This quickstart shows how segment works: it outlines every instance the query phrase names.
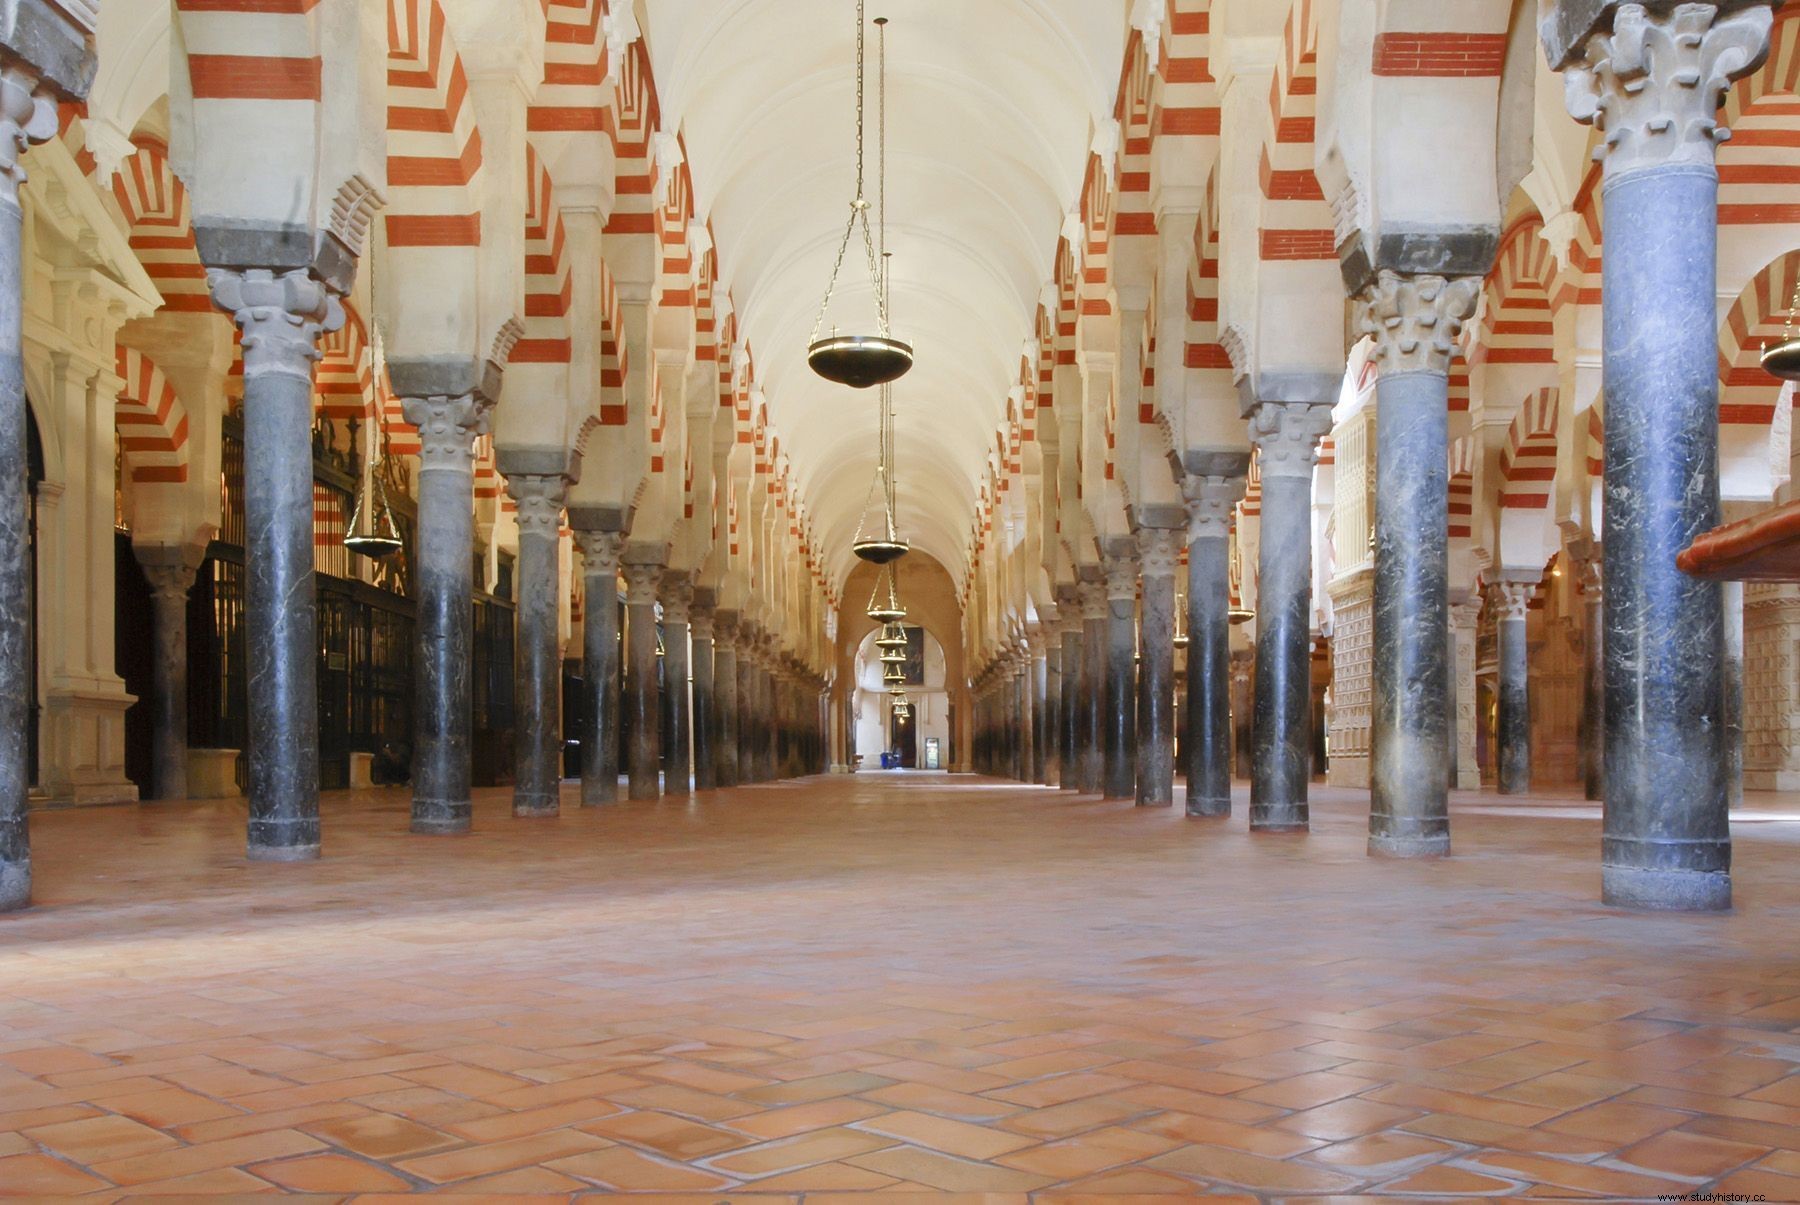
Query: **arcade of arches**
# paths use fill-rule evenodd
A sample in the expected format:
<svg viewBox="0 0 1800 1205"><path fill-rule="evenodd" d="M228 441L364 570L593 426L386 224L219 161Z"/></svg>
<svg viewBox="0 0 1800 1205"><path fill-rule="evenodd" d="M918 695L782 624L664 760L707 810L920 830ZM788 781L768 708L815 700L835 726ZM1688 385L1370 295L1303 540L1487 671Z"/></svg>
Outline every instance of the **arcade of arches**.
<svg viewBox="0 0 1800 1205"><path fill-rule="evenodd" d="M685 1192L825 1200L833 1193L1635 1198L1715 1189L1800 1200L1800 989L1790 933L1800 898L1800 610L1791 387L1762 364L1800 319L1800 7L1755 0L868 0L869 72L860 71L857 0L0 0L0 1170L0 1192ZM877 395L825 381L806 362L824 294L835 330L892 322L917 361L891 388L903 654L884 664L868 602L888 588L853 552L881 460ZM847 206L865 186L888 258L838 251Z"/></svg>

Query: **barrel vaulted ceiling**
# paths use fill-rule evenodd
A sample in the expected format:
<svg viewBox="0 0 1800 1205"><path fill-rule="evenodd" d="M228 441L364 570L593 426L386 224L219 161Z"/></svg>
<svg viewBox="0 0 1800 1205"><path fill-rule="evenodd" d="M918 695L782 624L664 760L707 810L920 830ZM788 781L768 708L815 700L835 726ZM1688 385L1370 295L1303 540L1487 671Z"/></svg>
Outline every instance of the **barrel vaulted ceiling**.
<svg viewBox="0 0 1800 1205"><path fill-rule="evenodd" d="M1094 130L1110 116L1127 29L1126 0L868 0L868 17L888 16L887 230L895 333L915 343L916 367L895 386L898 510L903 535L958 573L994 428L1001 422L1040 293L1051 276L1059 232L1076 202ZM665 117L681 129L700 216L710 224L741 327L756 350L758 380L815 520L823 551L840 581L854 562L848 552L876 463L877 396L821 381L808 368L804 354L854 192L854 0L655 0L641 9ZM872 325L874 293L855 247L845 263L832 313L841 330ZM875 197L875 39L870 28L868 195Z"/></svg>

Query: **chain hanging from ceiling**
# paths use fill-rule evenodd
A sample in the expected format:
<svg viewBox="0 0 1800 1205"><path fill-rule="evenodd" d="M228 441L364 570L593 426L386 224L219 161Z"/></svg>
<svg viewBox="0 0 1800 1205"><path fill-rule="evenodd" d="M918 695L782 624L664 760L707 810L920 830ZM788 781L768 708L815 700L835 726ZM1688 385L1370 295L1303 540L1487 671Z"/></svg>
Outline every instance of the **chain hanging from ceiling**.
<svg viewBox="0 0 1800 1205"><path fill-rule="evenodd" d="M869 216L870 204L865 195L865 0L856 0L856 194L810 338L807 362L823 378L859 389L888 383L905 374L914 362L912 345L891 335L887 300L880 259ZM874 334L844 334L833 326L828 334L822 334L843 264L852 241L860 231L871 283L876 293L877 328ZM881 116L879 124L878 172L881 201L877 216L885 251L885 19L877 18L882 50L880 66Z"/></svg>

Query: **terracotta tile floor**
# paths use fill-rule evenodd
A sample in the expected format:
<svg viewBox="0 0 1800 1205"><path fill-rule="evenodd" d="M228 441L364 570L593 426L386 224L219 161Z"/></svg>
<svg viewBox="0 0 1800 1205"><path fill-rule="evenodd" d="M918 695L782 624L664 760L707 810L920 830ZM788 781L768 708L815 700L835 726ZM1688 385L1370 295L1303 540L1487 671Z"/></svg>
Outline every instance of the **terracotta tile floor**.
<svg viewBox="0 0 1800 1205"><path fill-rule="evenodd" d="M325 1199L421 1191L528 1197L629 1190L703 1202L881 1193L1056 1200L1237 1194L1274 1198L1645 1198L1709 1189L1800 1201L1800 799L1755 796L1736 822L1738 912L1710 917L1627 915L1598 906L1598 811L1572 798L1456 797L1457 858L1437 864L1381 864L1363 856L1364 795L1317 787L1311 836L1251 838L1243 815L1217 822L973 779L864 775L742 789L687 802L569 809L557 820L513 820L505 792L484 792L468 838L409 837L403 791L328 797L325 861L296 867L243 862L241 805L219 803L52 812L33 817L38 907L0 921L0 1191L35 1196L303 1192Z"/></svg>

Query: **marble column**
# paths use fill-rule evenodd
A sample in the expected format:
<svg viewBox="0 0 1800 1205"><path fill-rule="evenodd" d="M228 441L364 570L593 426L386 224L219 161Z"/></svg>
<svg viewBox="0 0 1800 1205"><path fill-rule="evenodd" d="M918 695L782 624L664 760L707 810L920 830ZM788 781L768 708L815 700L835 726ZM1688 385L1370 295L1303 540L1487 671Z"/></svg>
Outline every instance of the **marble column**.
<svg viewBox="0 0 1800 1205"><path fill-rule="evenodd" d="M737 782L746 785L761 781L756 755L761 720L759 700L756 693L757 663L760 656L759 636L755 625L746 622L741 630L737 661L738 728L735 754L737 761Z"/></svg>
<svg viewBox="0 0 1800 1205"><path fill-rule="evenodd" d="M1716 280L1718 220L1717 107L1732 80L1759 65L1769 45L1770 7L1688 3L1648 11L1643 5L1562 1L1540 26L1550 63L1565 74L1565 97L1574 118L1601 126L1606 251L1603 267L1603 372L1606 384L1602 537L1606 736L1602 895L1607 904L1703 911L1730 907L1728 792L1722 716L1723 611L1720 586L1681 574L1675 555L1719 520Z"/></svg>
<svg viewBox="0 0 1800 1205"><path fill-rule="evenodd" d="M244 446L247 692L249 807L247 855L252 860L291 861L319 856L316 599L314 594L313 475L311 438L314 363L319 357L317 337L343 324L343 310L332 290L306 269L284 271L208 269L213 303L231 315L242 332L244 367Z"/></svg>
<svg viewBox="0 0 1800 1205"><path fill-rule="evenodd" d="M1142 580L1142 648L1139 682L1136 763L1136 801L1139 806L1172 807L1174 796L1174 647L1175 577L1180 551L1180 533L1175 529L1141 527L1136 536Z"/></svg>
<svg viewBox="0 0 1800 1205"><path fill-rule="evenodd" d="M1738 807L1743 803L1744 679L1744 584L1741 580L1721 583L1724 616L1723 719L1728 807Z"/></svg>
<svg viewBox="0 0 1800 1205"><path fill-rule="evenodd" d="M765 633L760 658L755 667L755 683L754 690L757 707L757 740L754 754L756 765L756 781L771 782L777 780L776 748L778 733L775 687L778 654L772 638Z"/></svg>
<svg viewBox="0 0 1800 1205"><path fill-rule="evenodd" d="M692 644L693 761L695 790L713 790L719 785L716 747L716 724L713 590L698 587L690 613L690 636Z"/></svg>
<svg viewBox="0 0 1800 1205"><path fill-rule="evenodd" d="M164 545L136 548L136 554L151 587L154 623L155 661L152 693L153 725L152 798L164 801L187 799L188 709L188 599L198 565L197 550Z"/></svg>
<svg viewBox="0 0 1800 1205"><path fill-rule="evenodd" d="M1084 689L1086 669L1084 603L1075 591L1071 590L1068 599L1059 606L1063 627L1059 754L1060 775L1058 784L1062 790L1079 791L1083 776L1083 729L1086 712Z"/></svg>
<svg viewBox="0 0 1800 1205"><path fill-rule="evenodd" d="M1451 664L1454 690L1454 703L1459 719L1454 729L1457 742L1454 764L1456 773L1455 788L1476 791L1482 784L1476 745L1476 644L1481 602L1473 590L1461 591L1468 597L1452 598L1451 619L1454 658Z"/></svg>
<svg viewBox="0 0 1800 1205"><path fill-rule="evenodd" d="M626 583L629 697L631 728L627 758L629 799L656 801L660 796L660 693L658 687L656 601L664 566L654 562L627 562L623 567Z"/></svg>
<svg viewBox="0 0 1800 1205"><path fill-rule="evenodd" d="M1139 565L1135 554L1110 556L1104 566L1106 577L1104 749L1103 796L1110 799L1134 798L1137 743L1137 640L1136 625Z"/></svg>
<svg viewBox="0 0 1800 1205"><path fill-rule="evenodd" d="M1600 558L1596 556L1575 561L1580 584L1584 623L1583 636L1584 663L1582 711L1580 725L1584 796L1592 801L1604 799L1604 714L1605 688L1603 646L1603 584Z"/></svg>
<svg viewBox="0 0 1800 1205"><path fill-rule="evenodd" d="M1186 811L1189 816L1220 817L1230 816L1233 748L1231 687L1232 683L1229 612L1229 539L1234 508L1245 492L1246 476L1236 474L1197 477L1186 485L1188 519L1188 578L1187 725L1183 742L1187 790Z"/></svg>
<svg viewBox="0 0 1800 1205"><path fill-rule="evenodd" d="M670 742L664 753L664 795L685 797L691 793L690 690L689 617L693 594L692 578L684 573L671 572L664 575L662 586L664 644L665 654L663 658L665 705L669 721Z"/></svg>
<svg viewBox="0 0 1800 1205"><path fill-rule="evenodd" d="M583 687L592 724L583 748L581 800L584 807L617 802L620 761L620 651L618 575L626 537L622 532L576 527L575 538L583 560L585 596L583 627Z"/></svg>
<svg viewBox="0 0 1800 1205"><path fill-rule="evenodd" d="M479 394L404 398L404 417L419 429L420 451L418 514L412 569L417 610L415 674L415 751L411 830L416 833L441 834L467 831L470 825L472 697L469 673L473 622L473 440L488 430L489 402Z"/></svg>
<svg viewBox="0 0 1800 1205"><path fill-rule="evenodd" d="M560 813L560 784L562 775L561 680L559 617L561 584L559 559L561 518L569 481L561 474L515 473L507 476L507 487L516 504L519 546L516 567L516 622L513 816L522 817L554 816Z"/></svg>
<svg viewBox="0 0 1800 1205"><path fill-rule="evenodd" d="M1049 715L1048 674L1048 654L1045 647L1046 635L1041 630L1032 643L1027 679L1032 725L1032 754L1027 781L1037 785L1047 785L1050 759L1048 748L1050 734L1053 730Z"/></svg>
<svg viewBox="0 0 1800 1205"><path fill-rule="evenodd" d="M1061 787L1062 779L1061 756L1063 727L1061 710L1062 690L1061 663L1062 659L1063 623L1059 617L1046 621L1045 628L1047 646L1043 660L1043 738L1041 748L1043 756L1043 774L1041 780L1044 785Z"/></svg>
<svg viewBox="0 0 1800 1205"><path fill-rule="evenodd" d="M1082 636L1082 670L1079 739L1079 791L1089 794L1101 794L1104 780L1104 747L1108 610L1105 582L1097 578L1081 583L1083 629Z"/></svg>
<svg viewBox="0 0 1800 1205"><path fill-rule="evenodd" d="M715 780L720 788L730 788L739 785L739 754L740 740L738 613L733 610L721 610L716 615L714 647L714 691L717 711L715 743Z"/></svg>
<svg viewBox="0 0 1800 1205"><path fill-rule="evenodd" d="M1307 794L1311 760L1311 735L1308 720L1311 686L1311 485L1318 443L1330 426L1330 406L1265 401L1257 404L1250 420L1251 437L1258 450L1262 489L1258 558L1258 601L1250 826L1255 831L1306 831L1309 825Z"/></svg>
<svg viewBox="0 0 1800 1205"><path fill-rule="evenodd" d="M1501 794L1526 794L1531 790L1531 721L1529 701L1529 649L1527 635L1529 603L1537 588L1537 581L1500 580L1489 587L1489 605L1494 609L1497 671L1497 751L1498 787Z"/></svg>
<svg viewBox="0 0 1800 1205"><path fill-rule="evenodd" d="M1382 269L1358 299L1359 329L1374 339L1374 362L1378 367L1376 436L1370 750L1371 803L1368 846L1370 854L1404 857L1443 856L1450 852L1448 797L1450 777L1447 701L1451 687L1448 647L1448 370L1462 325L1472 313L1482 287L1480 278L1406 275Z"/></svg>

